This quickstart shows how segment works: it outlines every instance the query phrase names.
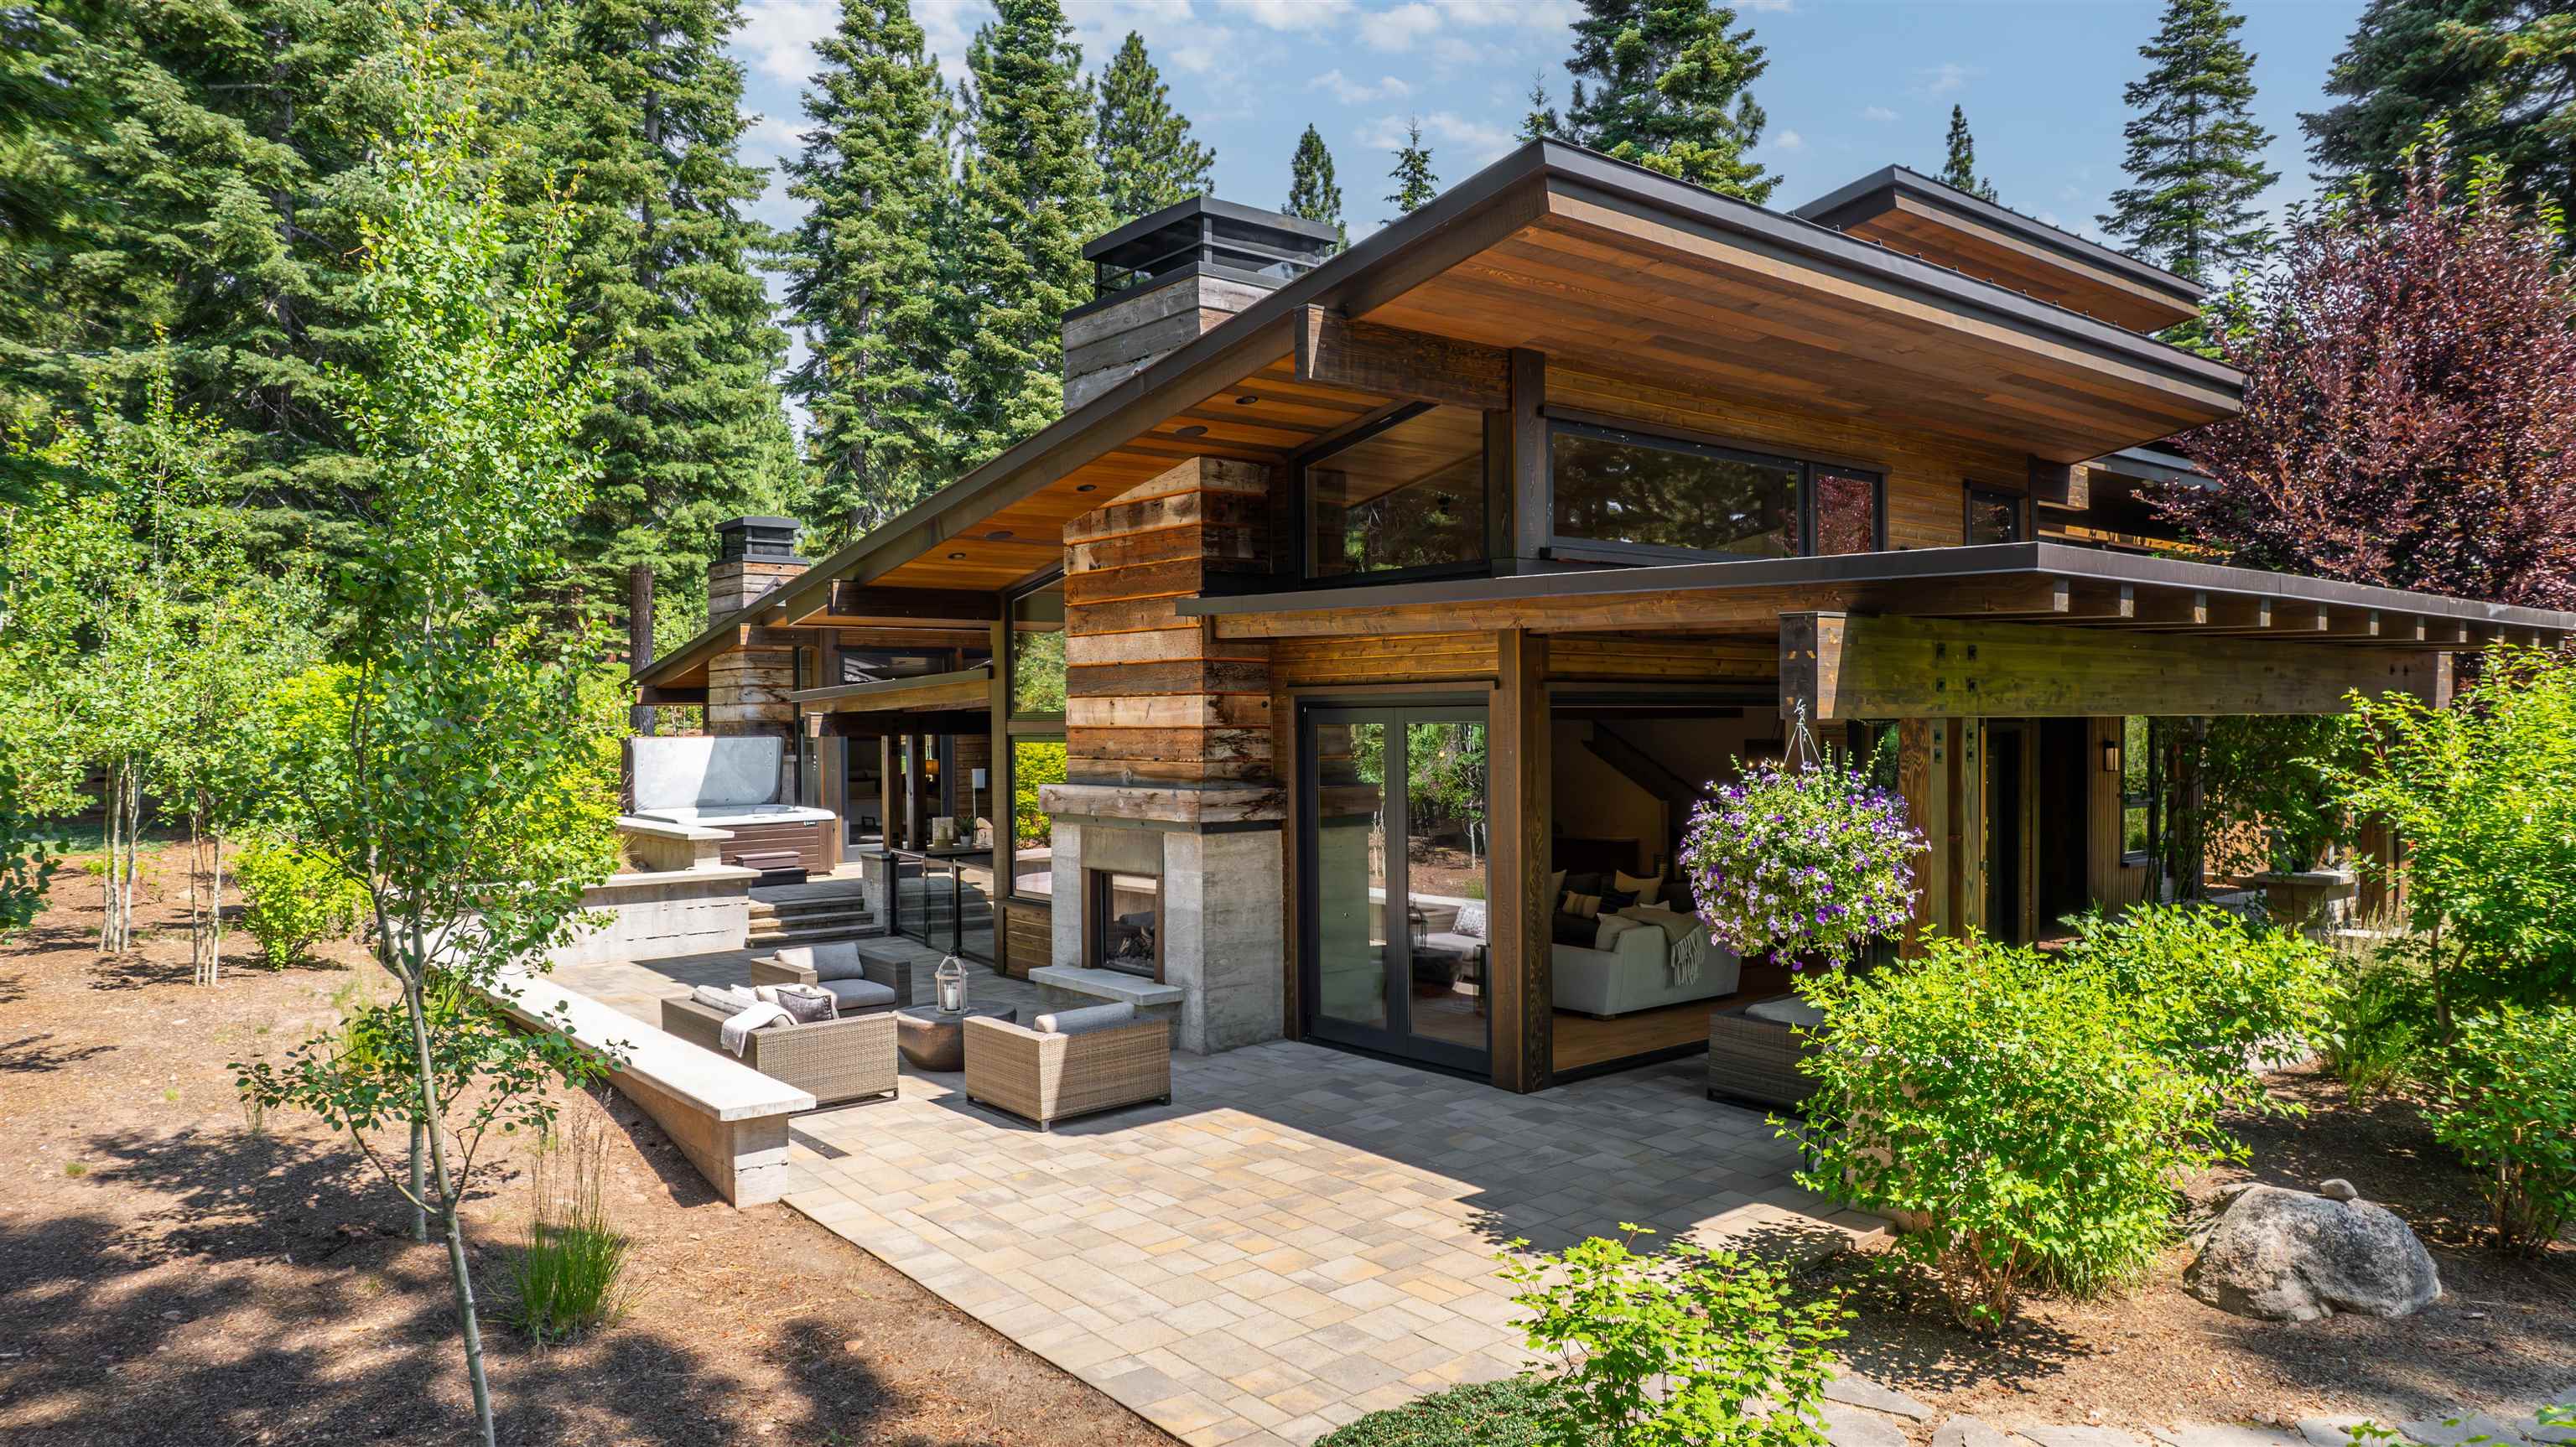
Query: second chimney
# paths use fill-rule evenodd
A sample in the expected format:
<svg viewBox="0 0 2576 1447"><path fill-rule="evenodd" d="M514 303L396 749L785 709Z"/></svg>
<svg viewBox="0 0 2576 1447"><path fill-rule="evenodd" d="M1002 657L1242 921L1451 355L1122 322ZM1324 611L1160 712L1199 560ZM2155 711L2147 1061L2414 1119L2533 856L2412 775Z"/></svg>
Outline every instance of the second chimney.
<svg viewBox="0 0 2576 1447"><path fill-rule="evenodd" d="M810 564L796 552L802 525L792 518L744 516L717 524L718 552L708 571L709 624L740 612L772 588L804 572Z"/></svg>
<svg viewBox="0 0 2576 1447"><path fill-rule="evenodd" d="M1090 242L1082 253L1095 268L1096 299L1065 314L1064 403L1071 411L1329 258L1338 243L1332 226L1201 196L1156 211Z"/></svg>

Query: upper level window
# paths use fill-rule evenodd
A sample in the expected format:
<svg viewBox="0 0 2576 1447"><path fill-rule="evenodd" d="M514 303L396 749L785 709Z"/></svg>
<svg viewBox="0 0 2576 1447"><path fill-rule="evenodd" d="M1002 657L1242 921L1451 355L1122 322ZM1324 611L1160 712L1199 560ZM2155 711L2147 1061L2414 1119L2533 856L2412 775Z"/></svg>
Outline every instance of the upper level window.
<svg viewBox="0 0 2576 1447"><path fill-rule="evenodd" d="M1011 714L1015 717L1061 717L1066 711L1065 599L1061 580L1013 599L1010 604L1008 679Z"/></svg>
<svg viewBox="0 0 2576 1447"><path fill-rule="evenodd" d="M1462 566L1483 562L1487 555L1486 481L1483 414L1469 408L1425 406L1402 411L1340 443L1333 451L1308 461L1303 468L1307 571L1310 577L1328 578Z"/></svg>
<svg viewBox="0 0 2576 1447"><path fill-rule="evenodd" d="M1965 541L1968 545L2020 542L2024 540L2022 495L1971 485L1967 490Z"/></svg>
<svg viewBox="0 0 2576 1447"><path fill-rule="evenodd" d="M1560 540L1766 559L1875 550L1882 546L1882 482L1875 474L1726 448L1573 423L1557 423L1551 430L1553 530Z"/></svg>

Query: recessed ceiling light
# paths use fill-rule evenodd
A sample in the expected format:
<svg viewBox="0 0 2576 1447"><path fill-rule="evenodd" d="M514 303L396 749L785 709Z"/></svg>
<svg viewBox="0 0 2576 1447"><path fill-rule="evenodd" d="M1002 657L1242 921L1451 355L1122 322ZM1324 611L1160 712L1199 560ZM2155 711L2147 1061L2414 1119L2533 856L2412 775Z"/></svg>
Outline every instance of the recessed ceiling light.
<svg viewBox="0 0 2576 1447"><path fill-rule="evenodd" d="M1190 425L1177 428L1175 435L1181 438L1192 439L1206 435L1208 428L1203 425Z"/></svg>
<svg viewBox="0 0 2576 1447"><path fill-rule="evenodd" d="M1234 400L1236 404L1246 406L1255 404L1260 400L1258 396L1253 394L1245 394L1237 396Z"/></svg>
<svg viewBox="0 0 2576 1447"><path fill-rule="evenodd" d="M967 554L961 551L952 551L946 555L949 560L962 560L966 558Z"/></svg>
<svg viewBox="0 0 2576 1447"><path fill-rule="evenodd" d="M1096 490L1096 485L1092 484L1081 484L1074 490L1078 493L1087 493Z"/></svg>
<svg viewBox="0 0 2576 1447"><path fill-rule="evenodd" d="M1007 529L995 529L983 535L985 541L1003 541L1011 539L1013 535L1012 531Z"/></svg>

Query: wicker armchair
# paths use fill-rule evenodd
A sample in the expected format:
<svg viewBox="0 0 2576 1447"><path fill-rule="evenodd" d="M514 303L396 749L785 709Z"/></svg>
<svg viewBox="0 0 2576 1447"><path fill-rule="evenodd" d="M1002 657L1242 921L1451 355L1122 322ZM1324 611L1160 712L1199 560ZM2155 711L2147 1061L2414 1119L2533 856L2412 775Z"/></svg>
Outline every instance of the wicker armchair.
<svg viewBox="0 0 2576 1447"><path fill-rule="evenodd" d="M1056 1121L1142 1103L1167 1103L1171 1095L1170 1026L1165 1019L1148 1019L1075 1034L1047 1034L998 1018L970 1017L963 1024L965 1091L969 1099L1029 1121L1048 1131Z"/></svg>
<svg viewBox="0 0 2576 1447"><path fill-rule="evenodd" d="M784 947L773 955L754 958L747 967L751 985L805 984L830 989L830 981L822 977L822 969L832 969L832 979L862 978L893 990L892 1000L872 1003L840 1002L840 1015L847 1016L888 1012L911 1004L915 998L912 966L909 958L896 951L870 948L861 941L837 941L819 945Z"/></svg>
<svg viewBox="0 0 2576 1447"><path fill-rule="evenodd" d="M873 1096L892 1096L898 1089L896 1023L893 1014L881 1011L806 1024L779 1024L750 1032L741 1061L763 1075L812 1094L819 1105L830 1105ZM726 1014L685 996L662 1000L662 1030L711 1051L725 1054L719 1036Z"/></svg>
<svg viewBox="0 0 2576 1447"><path fill-rule="evenodd" d="M1707 1097L1711 1100L1736 1100L1789 1111L1798 1110L1816 1087L1799 1066L1818 1049L1790 1025L1752 1018L1737 1010L1714 1012L1710 1018Z"/></svg>

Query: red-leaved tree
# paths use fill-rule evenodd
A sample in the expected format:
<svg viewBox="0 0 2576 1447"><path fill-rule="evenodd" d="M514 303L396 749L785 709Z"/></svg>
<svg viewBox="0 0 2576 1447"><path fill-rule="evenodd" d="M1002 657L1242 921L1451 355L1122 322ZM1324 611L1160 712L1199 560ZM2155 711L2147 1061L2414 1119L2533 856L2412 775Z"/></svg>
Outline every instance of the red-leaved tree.
<svg viewBox="0 0 2576 1447"><path fill-rule="evenodd" d="M2190 433L2179 445L2216 484L2215 489L2170 488L2159 500L2168 516L2244 565L2539 607L2576 606L2576 303L2559 218L2517 212L2495 167L2475 165L2464 197L2445 184L2450 161L2437 131L2410 158L2396 206L2382 210L2370 196L2339 197L2297 224L2279 270L2256 290L2222 353L2247 375L2243 415Z"/></svg>

